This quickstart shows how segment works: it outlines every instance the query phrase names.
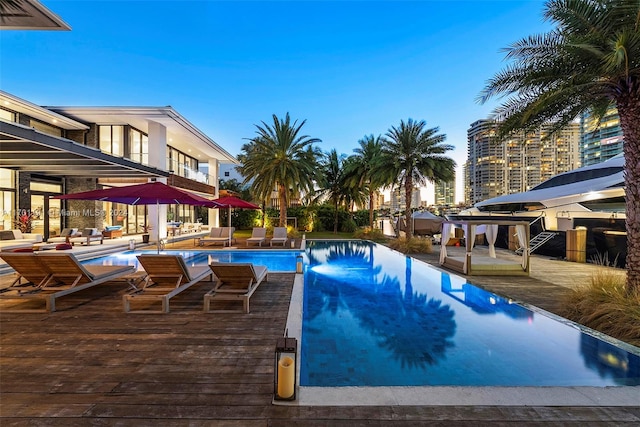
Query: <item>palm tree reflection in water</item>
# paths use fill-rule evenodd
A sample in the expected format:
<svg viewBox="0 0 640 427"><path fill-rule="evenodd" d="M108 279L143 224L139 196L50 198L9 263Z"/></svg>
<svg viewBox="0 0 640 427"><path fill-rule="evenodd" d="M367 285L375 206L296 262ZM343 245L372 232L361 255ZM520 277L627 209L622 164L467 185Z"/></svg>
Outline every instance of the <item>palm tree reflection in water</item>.
<svg viewBox="0 0 640 427"><path fill-rule="evenodd" d="M387 358L394 360L402 371L425 370L446 357L446 350L454 345L452 341L456 328L453 310L447 305L442 305L442 301L414 291L411 279L411 257L406 257L404 289L399 278L385 274L380 263L374 265L374 245L361 241L331 242L328 246L316 241L309 253L309 265L305 279L305 314L303 340L307 341L308 347L324 354L319 357L327 359L327 352L335 351L340 352L347 349L331 348L333 342L349 342L349 351L361 355L367 351L363 347L364 342L373 340L380 349L386 350ZM369 337L331 337L335 333L349 333L349 331L324 331L326 319L334 320L343 316L345 324L351 316L363 332L368 333ZM395 385L391 384L373 384L351 383L348 373L342 380L347 383L340 385ZM371 369L385 370L381 360L375 359ZM347 371L354 371L354 367L346 367ZM366 356L357 356L361 362ZM378 350L376 354L385 354Z"/></svg>

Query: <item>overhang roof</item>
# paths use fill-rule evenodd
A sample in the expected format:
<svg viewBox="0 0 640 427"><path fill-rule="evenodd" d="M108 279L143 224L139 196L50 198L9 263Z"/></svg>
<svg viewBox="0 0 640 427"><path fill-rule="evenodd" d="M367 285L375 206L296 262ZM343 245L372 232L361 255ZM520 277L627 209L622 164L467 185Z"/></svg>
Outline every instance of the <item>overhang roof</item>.
<svg viewBox="0 0 640 427"><path fill-rule="evenodd" d="M37 105L13 95L7 92L0 90L0 105L15 112L21 113L39 120L50 125L69 130L87 130L90 128L86 124L82 123Z"/></svg>
<svg viewBox="0 0 640 427"><path fill-rule="evenodd" d="M0 21L0 29L5 30L71 30L71 27L53 12L36 0L21 0L14 5L6 6L6 11L2 13Z"/></svg>
<svg viewBox="0 0 640 427"><path fill-rule="evenodd" d="M162 107L125 106L90 107L55 106L45 106L47 110L55 112L81 122L102 125L129 125L149 135L149 124L153 122L159 123L167 129L167 144L203 162L210 158L216 159L222 163L238 164L238 160L212 139L206 135L182 116L170 106Z"/></svg>
<svg viewBox="0 0 640 427"><path fill-rule="evenodd" d="M164 177L169 176L168 172L140 164L127 159L110 155L94 148L79 144L70 140L45 134L29 127L10 122L0 121L0 167L49 176L102 177Z"/></svg>

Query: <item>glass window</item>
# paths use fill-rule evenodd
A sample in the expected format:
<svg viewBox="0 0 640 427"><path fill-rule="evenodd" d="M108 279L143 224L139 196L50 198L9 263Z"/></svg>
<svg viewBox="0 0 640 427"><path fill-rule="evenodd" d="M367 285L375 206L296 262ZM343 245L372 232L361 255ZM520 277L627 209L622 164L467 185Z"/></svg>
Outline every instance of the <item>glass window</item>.
<svg viewBox="0 0 640 427"><path fill-rule="evenodd" d="M144 164L148 164L148 136L141 132L135 129L131 129L130 134L130 158L135 161Z"/></svg>
<svg viewBox="0 0 640 427"><path fill-rule="evenodd" d="M0 119L3 120L11 122L16 122L16 113L0 108Z"/></svg>
<svg viewBox="0 0 640 427"><path fill-rule="evenodd" d="M3 188L14 189L14 177L15 175L13 171L9 169L6 169L0 168L0 188Z"/></svg>
<svg viewBox="0 0 640 427"><path fill-rule="evenodd" d="M31 191L45 192L52 193L62 193L62 188L61 184L50 183L30 181L30 187Z"/></svg>
<svg viewBox="0 0 640 427"><path fill-rule="evenodd" d="M119 125L99 125L99 142L101 151L118 156L123 156L124 148L124 127Z"/></svg>
<svg viewBox="0 0 640 427"><path fill-rule="evenodd" d="M14 228L12 227L14 200L14 196L16 194L12 191L0 191L0 229L8 230Z"/></svg>

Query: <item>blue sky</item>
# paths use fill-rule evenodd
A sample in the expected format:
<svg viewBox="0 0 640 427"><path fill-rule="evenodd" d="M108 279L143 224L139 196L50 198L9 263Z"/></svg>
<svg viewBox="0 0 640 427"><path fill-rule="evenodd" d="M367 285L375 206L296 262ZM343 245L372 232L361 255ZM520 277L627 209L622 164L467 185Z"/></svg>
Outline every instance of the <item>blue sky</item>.
<svg viewBox="0 0 640 427"><path fill-rule="evenodd" d="M456 149L449 154L461 166L466 157L466 131L473 121L489 116L496 103L480 105L476 100L486 81L507 64L500 49L528 35L546 32L550 26L542 21L543 1L498 0L494 1L276 1L64 0L41 0L73 28L70 32L34 31L0 31L0 86L6 91L40 105L109 106L164 106L168 104L235 156L244 142L255 135L255 124L272 121L272 114L308 121L303 129L308 135L322 139L321 148L351 155L362 136L382 134L405 119L425 120L428 127L438 127Z"/></svg>

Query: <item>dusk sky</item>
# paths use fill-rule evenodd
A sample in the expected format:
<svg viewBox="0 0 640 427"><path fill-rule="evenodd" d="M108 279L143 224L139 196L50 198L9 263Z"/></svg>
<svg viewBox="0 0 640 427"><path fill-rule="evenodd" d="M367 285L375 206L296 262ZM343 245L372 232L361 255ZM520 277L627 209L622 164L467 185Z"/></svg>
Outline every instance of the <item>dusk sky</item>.
<svg viewBox="0 0 640 427"><path fill-rule="evenodd" d="M255 135L255 124L272 122L272 113L282 118L288 111L293 119L308 120L303 129L310 136L322 139L321 149L327 152L333 148L349 156L363 136L385 134L390 127L410 118L427 121L427 127L437 127L457 149L449 154L458 164L458 178L466 155L466 132L472 122L489 116L496 104L479 105L476 100L487 80L506 65L501 49L523 37L547 31L551 27L542 21L543 2L514 0L440 1L195 1L45 0L41 2L71 26L73 31L0 31L0 88L38 105L73 106L170 106L232 154L239 155L241 145Z"/></svg>

